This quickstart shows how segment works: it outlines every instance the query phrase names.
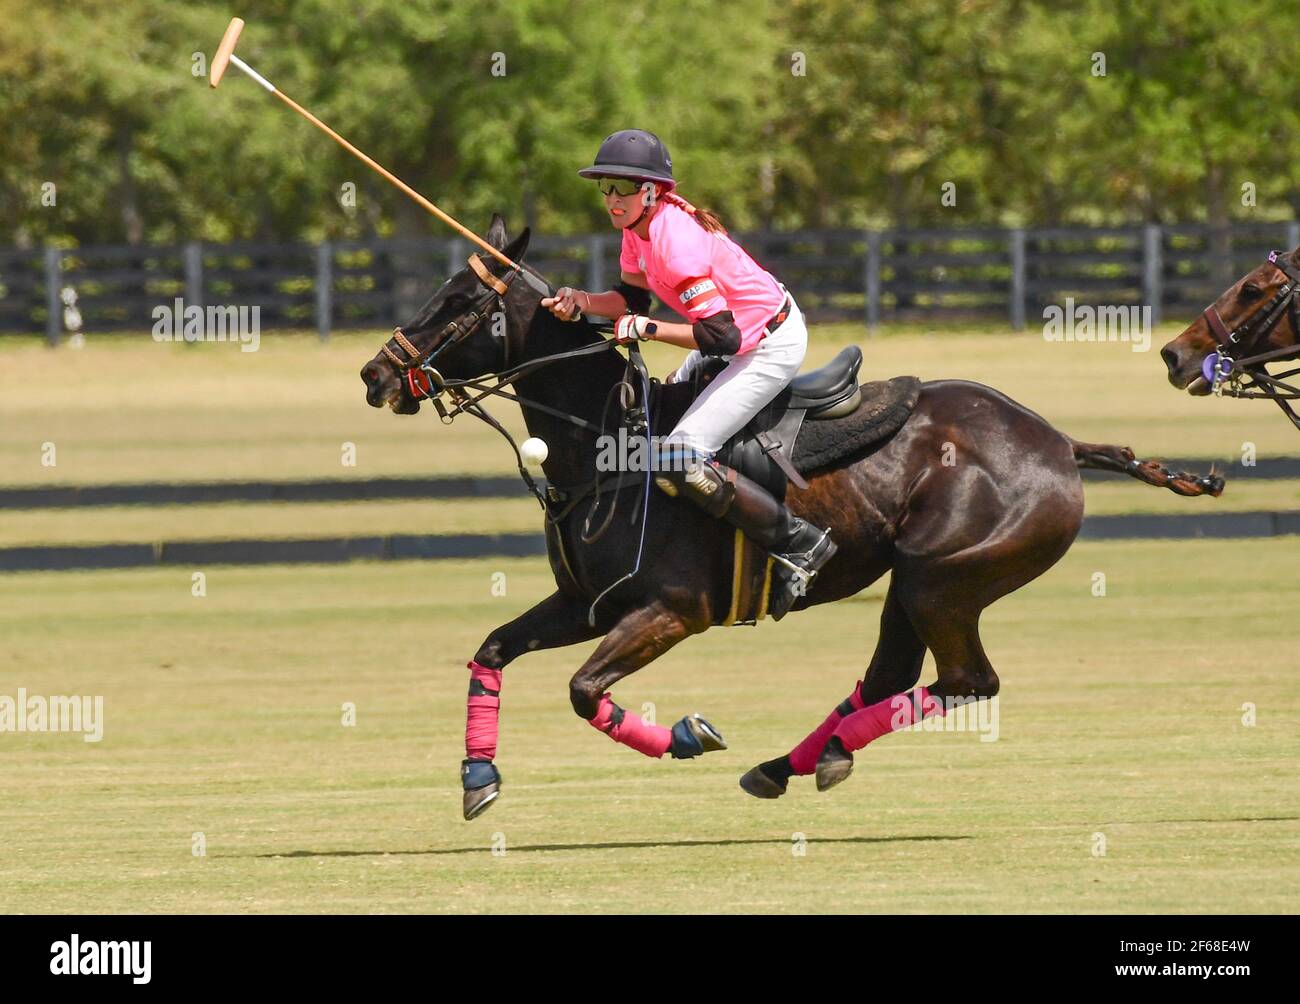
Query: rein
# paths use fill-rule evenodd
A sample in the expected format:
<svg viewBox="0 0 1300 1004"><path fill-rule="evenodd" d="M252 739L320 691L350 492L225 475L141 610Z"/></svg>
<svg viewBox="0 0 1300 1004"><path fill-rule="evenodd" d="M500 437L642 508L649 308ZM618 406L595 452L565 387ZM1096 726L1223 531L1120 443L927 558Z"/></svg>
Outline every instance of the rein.
<svg viewBox="0 0 1300 1004"><path fill-rule="evenodd" d="M1270 300L1235 328L1229 331L1213 303L1202 312L1219 348L1203 360L1202 375L1210 382L1214 395L1241 398L1270 399L1280 408L1296 428L1300 430L1300 419L1289 402L1300 400L1300 387L1285 381L1300 373L1300 366L1277 374L1270 374L1265 367L1268 363L1300 358L1300 343L1239 358L1235 354L1245 343L1268 337L1288 313L1296 336L1300 340L1300 273L1284 259L1283 253L1271 251L1267 260L1288 278Z"/></svg>

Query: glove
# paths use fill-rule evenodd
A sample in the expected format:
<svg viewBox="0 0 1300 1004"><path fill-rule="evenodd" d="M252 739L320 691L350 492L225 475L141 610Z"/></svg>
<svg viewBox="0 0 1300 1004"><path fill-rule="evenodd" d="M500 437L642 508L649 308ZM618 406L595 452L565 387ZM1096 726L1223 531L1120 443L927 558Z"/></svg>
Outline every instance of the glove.
<svg viewBox="0 0 1300 1004"><path fill-rule="evenodd" d="M615 339L621 345L625 345L632 341L639 340L645 340L654 332L654 322L649 318L643 315L625 314L618 319L615 326Z"/></svg>
<svg viewBox="0 0 1300 1004"><path fill-rule="evenodd" d="M698 349L693 349L687 356L679 368L672 375L672 379L668 382L681 383L690 379L693 373L702 363L704 358Z"/></svg>

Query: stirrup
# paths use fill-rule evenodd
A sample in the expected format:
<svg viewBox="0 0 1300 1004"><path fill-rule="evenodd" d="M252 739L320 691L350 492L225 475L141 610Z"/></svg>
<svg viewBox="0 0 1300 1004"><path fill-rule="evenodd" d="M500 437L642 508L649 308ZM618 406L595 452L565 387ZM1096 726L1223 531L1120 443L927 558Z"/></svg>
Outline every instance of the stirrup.
<svg viewBox="0 0 1300 1004"><path fill-rule="evenodd" d="M827 528L822 530L816 540L804 550L781 553L772 553L772 558L788 570L795 579L802 581L805 587L811 583L819 571L836 551L838 546L830 539L831 530ZM795 536L806 527L817 533L817 528L805 521L799 520L802 524Z"/></svg>
<svg viewBox="0 0 1300 1004"><path fill-rule="evenodd" d="M780 577L782 588L773 592L769 601L768 613L777 622L786 614L799 597L806 595L821 569L837 551L837 545L830 538L830 529L823 529L818 539L805 551L771 555L774 561L779 564L786 574Z"/></svg>
<svg viewBox="0 0 1300 1004"><path fill-rule="evenodd" d="M810 585L818 573L817 569L810 571L802 566L797 564L786 555L774 553L770 555L778 564L783 566L790 572L792 577L791 581L801 581L805 589Z"/></svg>

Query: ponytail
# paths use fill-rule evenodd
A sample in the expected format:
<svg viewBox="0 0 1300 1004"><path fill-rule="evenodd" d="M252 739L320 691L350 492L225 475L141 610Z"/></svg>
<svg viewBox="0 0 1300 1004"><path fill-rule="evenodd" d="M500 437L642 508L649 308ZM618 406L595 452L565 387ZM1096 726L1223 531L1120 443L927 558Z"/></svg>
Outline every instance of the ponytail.
<svg viewBox="0 0 1300 1004"><path fill-rule="evenodd" d="M689 213L702 228L708 232L726 234L726 229L716 214L709 210L698 208L681 196L670 190L665 190L660 197Z"/></svg>

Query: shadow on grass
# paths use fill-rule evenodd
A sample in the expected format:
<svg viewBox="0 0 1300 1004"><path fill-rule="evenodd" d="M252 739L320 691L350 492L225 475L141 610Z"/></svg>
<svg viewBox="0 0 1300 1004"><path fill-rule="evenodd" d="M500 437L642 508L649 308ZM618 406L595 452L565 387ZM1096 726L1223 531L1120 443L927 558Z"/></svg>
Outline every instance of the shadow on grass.
<svg viewBox="0 0 1300 1004"><path fill-rule="evenodd" d="M1288 815L1284 816L1249 816L1213 819L1205 818L1175 819L1139 820L1117 821L1115 825L1185 824L1192 823L1208 823L1212 824L1235 823L1274 822L1300 820L1300 815Z"/></svg>
<svg viewBox="0 0 1300 1004"><path fill-rule="evenodd" d="M777 845L787 847L792 844L789 838L739 839L652 841L626 841L610 842L525 845L508 847L508 853L632 849L749 846ZM419 855L445 855L480 854L491 849L489 845L481 844L473 847L390 851L360 850L316 851L306 850L250 855L220 855L220 857L250 857L255 859ZM899 842L955 841L971 839L967 836L927 835L908 836L854 837L809 839L808 845L855 844L866 845Z"/></svg>
<svg viewBox="0 0 1300 1004"><path fill-rule="evenodd" d="M771 845L787 847L792 844L789 838L768 838L764 839L736 839L657 841L629 841L524 845L506 848L511 853L707 847L758 846ZM374 856L436 856L477 854L492 850L490 845L481 844L472 847L419 849L413 850L345 850L325 851L305 850L247 855L215 855L222 858L274 859L311 858L340 858ZM808 845L867 845L906 842L937 842L970 840L968 835L911 835L905 836L852 837L809 839ZM1146 825L1207 823L1212 824L1296 821L1300 816L1262 816L1210 819L1174 819L1117 821L1106 825Z"/></svg>

